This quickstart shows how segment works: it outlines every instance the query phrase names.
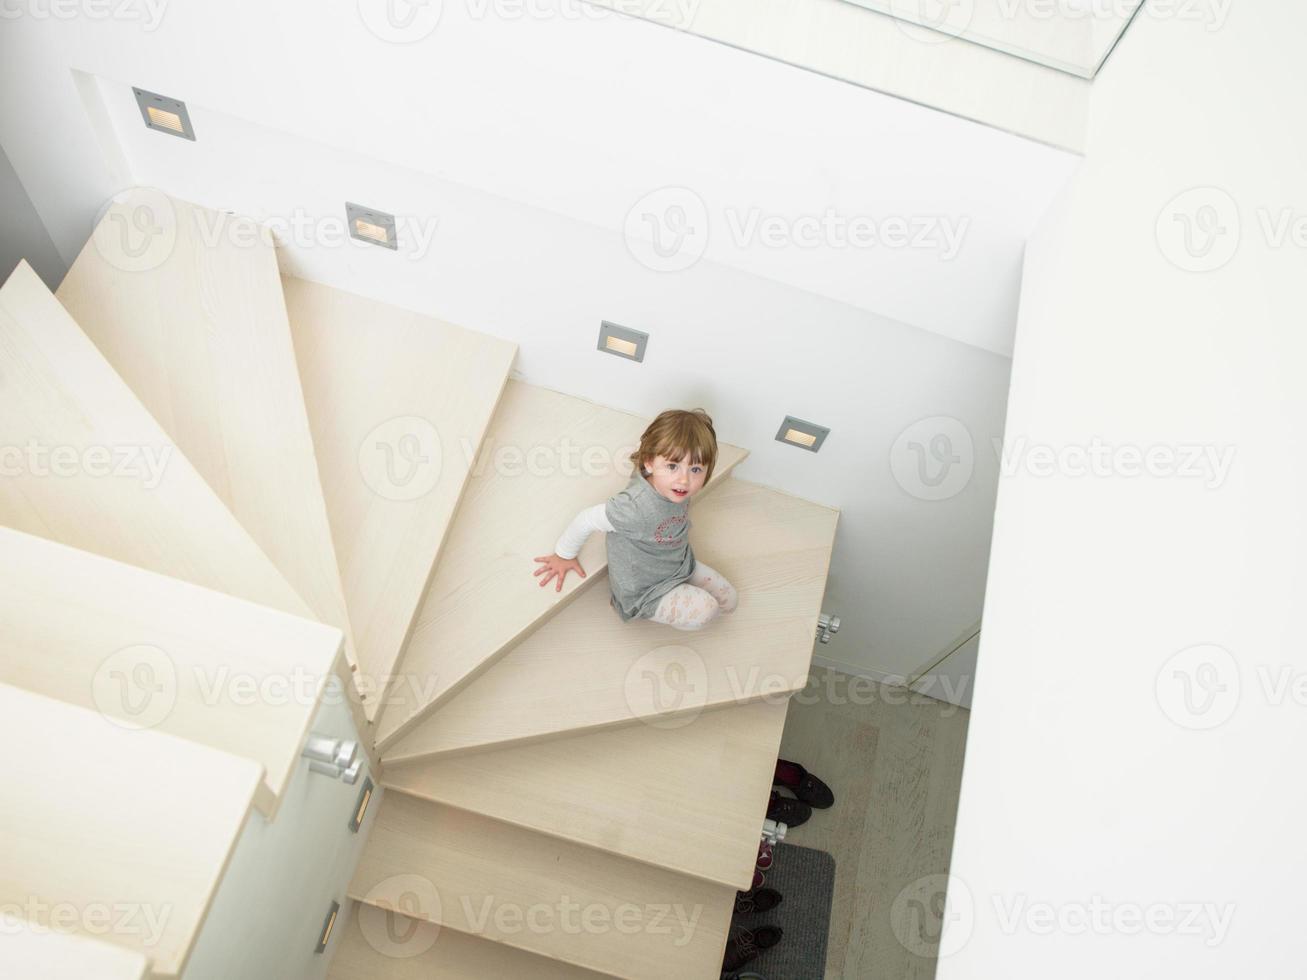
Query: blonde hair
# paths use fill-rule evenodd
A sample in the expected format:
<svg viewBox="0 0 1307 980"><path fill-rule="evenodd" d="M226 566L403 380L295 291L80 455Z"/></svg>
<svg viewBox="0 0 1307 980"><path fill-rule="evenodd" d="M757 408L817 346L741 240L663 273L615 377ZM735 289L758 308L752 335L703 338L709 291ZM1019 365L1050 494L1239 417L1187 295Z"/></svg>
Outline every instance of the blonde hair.
<svg viewBox="0 0 1307 980"><path fill-rule="evenodd" d="M660 455L674 462L680 461L684 454L688 454L691 465L698 464L706 467L705 484L710 480L717 460L717 443L712 420L705 410L700 408L692 411L668 410L659 414L643 433L638 448L629 457L636 471L643 473L645 461Z"/></svg>

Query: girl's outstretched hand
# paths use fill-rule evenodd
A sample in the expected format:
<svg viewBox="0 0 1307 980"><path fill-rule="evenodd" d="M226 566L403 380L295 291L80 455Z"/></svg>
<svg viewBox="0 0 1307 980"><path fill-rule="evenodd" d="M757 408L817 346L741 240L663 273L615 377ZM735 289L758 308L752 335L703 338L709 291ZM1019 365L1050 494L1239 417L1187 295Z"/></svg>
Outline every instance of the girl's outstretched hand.
<svg viewBox="0 0 1307 980"><path fill-rule="evenodd" d="M532 574L540 577L539 584L543 588L552 578L557 577L556 591L561 592L566 573L570 570L574 570L583 578L588 577L577 559L565 559L555 553L547 556L536 556L535 561L544 563Z"/></svg>

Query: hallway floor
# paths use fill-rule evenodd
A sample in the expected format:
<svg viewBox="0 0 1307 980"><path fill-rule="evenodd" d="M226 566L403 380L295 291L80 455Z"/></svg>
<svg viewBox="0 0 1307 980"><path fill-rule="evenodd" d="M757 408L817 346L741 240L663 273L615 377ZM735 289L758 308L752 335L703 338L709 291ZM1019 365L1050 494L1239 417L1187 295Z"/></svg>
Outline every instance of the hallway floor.
<svg viewBox="0 0 1307 980"><path fill-rule="evenodd" d="M827 850L836 860L836 878L826 980L933 980L940 922L942 876L948 871L969 715L967 710L874 682L814 666L807 688L792 700L782 741L782 757L798 762L830 784L837 798L834 808L814 811L811 821L789 832L788 843Z"/></svg>

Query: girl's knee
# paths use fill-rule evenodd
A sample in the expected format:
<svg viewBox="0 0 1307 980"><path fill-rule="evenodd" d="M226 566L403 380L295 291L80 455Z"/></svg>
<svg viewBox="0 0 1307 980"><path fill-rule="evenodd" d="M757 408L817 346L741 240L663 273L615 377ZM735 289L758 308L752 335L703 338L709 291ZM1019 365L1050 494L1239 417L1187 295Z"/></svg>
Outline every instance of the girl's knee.
<svg viewBox="0 0 1307 980"><path fill-rule="evenodd" d="M721 607L714 599L697 619L698 628L702 628L710 623L720 615L722 611Z"/></svg>
<svg viewBox="0 0 1307 980"><path fill-rule="evenodd" d="M696 611L686 615L681 623L676 624L676 628L688 631L694 631L701 630L712 622L721 613L721 609L715 601L706 605L702 611Z"/></svg>
<svg viewBox="0 0 1307 980"><path fill-rule="evenodd" d="M709 593L713 597L721 612L728 613L734 611L738 604L738 592L725 577L715 570L700 563L696 568L691 584Z"/></svg>

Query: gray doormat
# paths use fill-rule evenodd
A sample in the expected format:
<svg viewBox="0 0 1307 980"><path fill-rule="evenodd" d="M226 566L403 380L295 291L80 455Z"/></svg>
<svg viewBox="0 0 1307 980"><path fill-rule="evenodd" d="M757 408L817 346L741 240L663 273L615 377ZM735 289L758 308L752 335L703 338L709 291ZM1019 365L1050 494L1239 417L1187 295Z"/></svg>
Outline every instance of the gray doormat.
<svg viewBox="0 0 1307 980"><path fill-rule="evenodd" d="M777 945L761 952L757 958L742 968L743 972L754 971L769 980L824 980L835 875L835 860L828 852L782 843L775 846L773 866L765 873L764 887L774 888L781 893L783 900L777 907L767 912L740 914L733 917L732 930L770 925L780 926L784 936Z"/></svg>

